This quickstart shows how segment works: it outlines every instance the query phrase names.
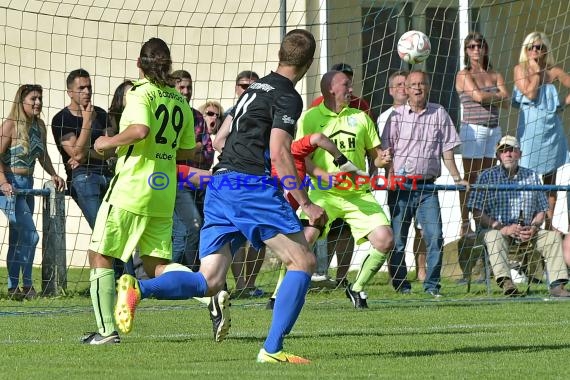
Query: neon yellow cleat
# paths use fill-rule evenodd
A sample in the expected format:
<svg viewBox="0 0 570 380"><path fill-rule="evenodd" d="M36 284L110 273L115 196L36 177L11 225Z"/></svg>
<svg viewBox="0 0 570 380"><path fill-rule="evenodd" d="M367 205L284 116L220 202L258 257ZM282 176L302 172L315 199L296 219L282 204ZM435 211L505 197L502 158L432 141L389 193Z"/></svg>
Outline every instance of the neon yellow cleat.
<svg viewBox="0 0 570 380"><path fill-rule="evenodd" d="M272 354L268 353L262 348L258 354L257 359L257 363L280 363L303 364L311 364L310 360L282 351L277 352Z"/></svg>
<svg viewBox="0 0 570 380"><path fill-rule="evenodd" d="M132 329L136 306L140 303L141 295L137 279L130 275L124 274L119 278L117 288L117 301L114 312L115 322L118 328L122 333L126 334L130 333Z"/></svg>

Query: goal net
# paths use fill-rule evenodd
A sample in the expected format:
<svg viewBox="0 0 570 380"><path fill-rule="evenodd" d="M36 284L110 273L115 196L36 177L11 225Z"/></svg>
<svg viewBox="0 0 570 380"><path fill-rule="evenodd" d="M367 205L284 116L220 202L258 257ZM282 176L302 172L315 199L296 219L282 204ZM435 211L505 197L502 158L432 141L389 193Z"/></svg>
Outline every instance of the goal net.
<svg viewBox="0 0 570 380"><path fill-rule="evenodd" d="M93 104L107 110L117 86L125 80L139 78L136 62L141 45L151 37L160 37L169 44L174 61L173 70L183 69L191 73L193 80L192 107L197 108L210 100L217 100L226 110L236 102L236 75L243 70L252 70L263 76L277 67L277 53L282 35L293 28L307 28L316 36L318 45L314 63L304 79L296 85L307 107L319 96L321 76L334 64L345 63L353 68L354 94L368 101L373 120L390 107L393 100L388 91L388 77L396 70L424 70L431 78L429 101L444 106L459 132L463 111L456 90L456 73L464 67L464 38L472 30L485 36L493 69L504 76L509 93L513 93L513 70L518 61L525 36L535 30L544 32L550 38L553 63L569 72L570 25L568 19L570 3L556 0L487 1L450 0L398 1L349 0L269 1L243 0L192 1L82 0L43 1L0 0L0 93L2 121L8 117L18 87L23 84L39 84L44 88L42 119L46 122L48 152L59 174L65 178L65 165L52 137L51 122L54 115L69 104L65 77L74 69L83 68L91 74ZM462 221L459 193L452 188L438 191L445 246L442 255L442 292L457 298L486 296L502 297L481 246L470 238L461 238ZM65 200L65 252L68 293L83 293L89 286L89 265L86 252L91 230L76 202L67 194ZM320 268L313 284L315 289L342 287L345 283L337 284L337 271L346 272L350 282L371 247L366 244L351 247L347 235L342 233L316 245ZM401 60L397 53L397 40L408 29L424 32L431 42L431 54L426 61L412 66ZM528 259L510 258L513 280L541 282L532 288L546 294L548 278L542 258L530 255ZM245 297L259 295L262 288L269 297L278 278L278 260L268 251L256 281L247 283L246 291L233 293ZM11 241L6 209L0 225L0 293L7 298L7 260L25 261L30 258L10 257L18 243ZM42 197L36 195L33 218L40 237L33 260L34 287L41 290L42 240L47 235L42 223ZM517 135L519 111L508 104L499 110L499 124L502 134ZM406 249L408 277L419 296L423 297L414 258L414 230L412 226ZM558 191L552 226L563 232L569 230L565 191ZM377 298L393 298L394 293L385 265L373 282ZM242 255L245 265L237 266L236 273L257 271L255 255ZM33 175L35 189L40 189L50 178L38 164ZM555 185L568 185L568 168L562 165L557 171ZM453 179L442 164L442 174L435 185L453 185ZM555 81L560 101L563 105L568 93L563 81ZM386 192L378 190L374 194L389 216ZM463 175L461 149L455 152L456 164ZM569 115L561 109L559 115L566 132ZM235 289L236 278L228 274L228 289ZM471 217L471 230L476 227Z"/></svg>

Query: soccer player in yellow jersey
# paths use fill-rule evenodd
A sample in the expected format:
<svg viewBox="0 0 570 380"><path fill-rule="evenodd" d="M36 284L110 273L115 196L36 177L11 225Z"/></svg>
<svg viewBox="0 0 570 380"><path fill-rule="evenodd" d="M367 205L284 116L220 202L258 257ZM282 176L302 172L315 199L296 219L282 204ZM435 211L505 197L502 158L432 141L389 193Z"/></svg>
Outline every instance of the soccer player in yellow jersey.
<svg viewBox="0 0 570 380"><path fill-rule="evenodd" d="M127 261L137 245L147 274L152 277L159 276L164 272L187 271L188 269L180 264L170 263L171 253L172 218L177 184L176 159L185 158L191 154L195 145L192 111L185 98L171 86L171 53L165 42L158 38L152 38L142 46L137 63L141 77L127 94L127 104L121 117L119 133L111 137L105 136L99 137L94 144L95 151L103 151L116 148L118 159L114 176L97 215L89 250L91 295L98 331L90 334L83 339L83 343L96 345L121 342L113 321L113 309L115 302L115 285L112 264L114 258ZM123 275L119 281L119 302L117 322L119 330L128 332L133 318L124 318L122 311L126 304L135 303L140 299L140 289L129 292L122 291L136 280L131 276Z"/></svg>
<svg viewBox="0 0 570 380"><path fill-rule="evenodd" d="M366 171L366 156L378 167L384 167L391 161L390 150L383 151L380 147L380 141L374 123L366 113L348 106L352 91L352 80L344 73L337 70L325 73L321 81L321 91L324 97L323 103L306 111L298 122L297 138L320 131L335 143L344 156L362 170ZM369 186L357 186L352 180L344 179L340 185L330 187L314 186L309 193L311 201L324 208L329 216L329 222L338 218L344 219L350 226L355 241L359 244L367 240L371 243L372 248L366 258L354 284L347 287L346 293L355 308L367 308L366 296L362 288L375 274L381 267L393 245L393 236L388 219L372 194ZM316 150L309 158L312 163L307 168L315 167L311 177L317 177L313 183L328 178L330 174L338 171L337 167L344 163L335 161L332 156L321 150ZM308 243L312 243L317 239L320 232L315 228L309 228ZM325 235L330 227L330 222L325 229ZM303 212L300 219L307 219Z"/></svg>

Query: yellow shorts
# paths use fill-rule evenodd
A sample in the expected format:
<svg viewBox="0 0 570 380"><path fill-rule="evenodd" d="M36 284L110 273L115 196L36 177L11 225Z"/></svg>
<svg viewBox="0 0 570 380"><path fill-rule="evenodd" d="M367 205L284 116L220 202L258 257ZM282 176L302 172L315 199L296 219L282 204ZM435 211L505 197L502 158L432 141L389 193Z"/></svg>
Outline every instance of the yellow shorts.
<svg viewBox="0 0 570 380"><path fill-rule="evenodd" d="M125 262L129 259L137 246L139 247L140 256L149 256L171 260L172 254L172 217L154 217L135 214L112 205L104 201L101 205L97 215L96 221L90 242L89 249L104 255L120 259Z"/></svg>
<svg viewBox="0 0 570 380"><path fill-rule="evenodd" d="M346 221L350 226L354 239L357 244L361 244L367 240L366 237L376 228L380 226L390 226L390 222L386 216L383 210L371 192L359 192L345 191L346 194L339 195L333 191L321 190L311 190L309 194L310 200L314 203L325 209L329 218L324 230L323 235L327 235L330 229L330 225L335 219L340 218ZM308 219L304 212L301 212L300 219Z"/></svg>

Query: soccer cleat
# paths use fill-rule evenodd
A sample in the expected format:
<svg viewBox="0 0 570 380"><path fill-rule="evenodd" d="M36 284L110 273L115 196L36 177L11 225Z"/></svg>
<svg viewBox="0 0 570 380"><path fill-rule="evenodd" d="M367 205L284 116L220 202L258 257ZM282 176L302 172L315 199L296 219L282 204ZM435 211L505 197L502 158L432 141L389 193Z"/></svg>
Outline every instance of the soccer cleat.
<svg viewBox="0 0 570 380"><path fill-rule="evenodd" d="M141 295L137 279L130 275L124 274L118 279L117 294L117 301L114 312L115 321L118 328L122 333L128 334L132 329L136 306L140 301Z"/></svg>
<svg viewBox="0 0 570 380"><path fill-rule="evenodd" d="M215 342L222 342L227 335L231 326L230 309L229 311L230 303L230 296L228 292L224 290L222 290L212 297L208 307L210 314L210 318L212 322L214 338Z"/></svg>
<svg viewBox="0 0 570 380"><path fill-rule="evenodd" d="M257 356L257 363L280 363L303 364L311 364L310 360L303 358L299 356L288 353L281 351L274 353L269 353L264 350L266 349L261 348Z"/></svg>
<svg viewBox="0 0 570 380"><path fill-rule="evenodd" d="M268 301L266 305L266 309L269 310L273 310L274 308L275 302L275 298L271 297Z"/></svg>
<svg viewBox="0 0 570 380"><path fill-rule="evenodd" d="M83 344L96 345L111 344L115 344L120 343L120 338L117 331L113 331L109 336L103 336L99 333L95 332L91 333L80 340Z"/></svg>
<svg viewBox="0 0 570 380"><path fill-rule="evenodd" d="M368 295L364 292L357 292L352 290L351 288L351 284L349 284L346 288L345 292L348 299L349 298L350 299L353 305L356 309L364 309L368 308L367 301L366 302L367 296Z"/></svg>

